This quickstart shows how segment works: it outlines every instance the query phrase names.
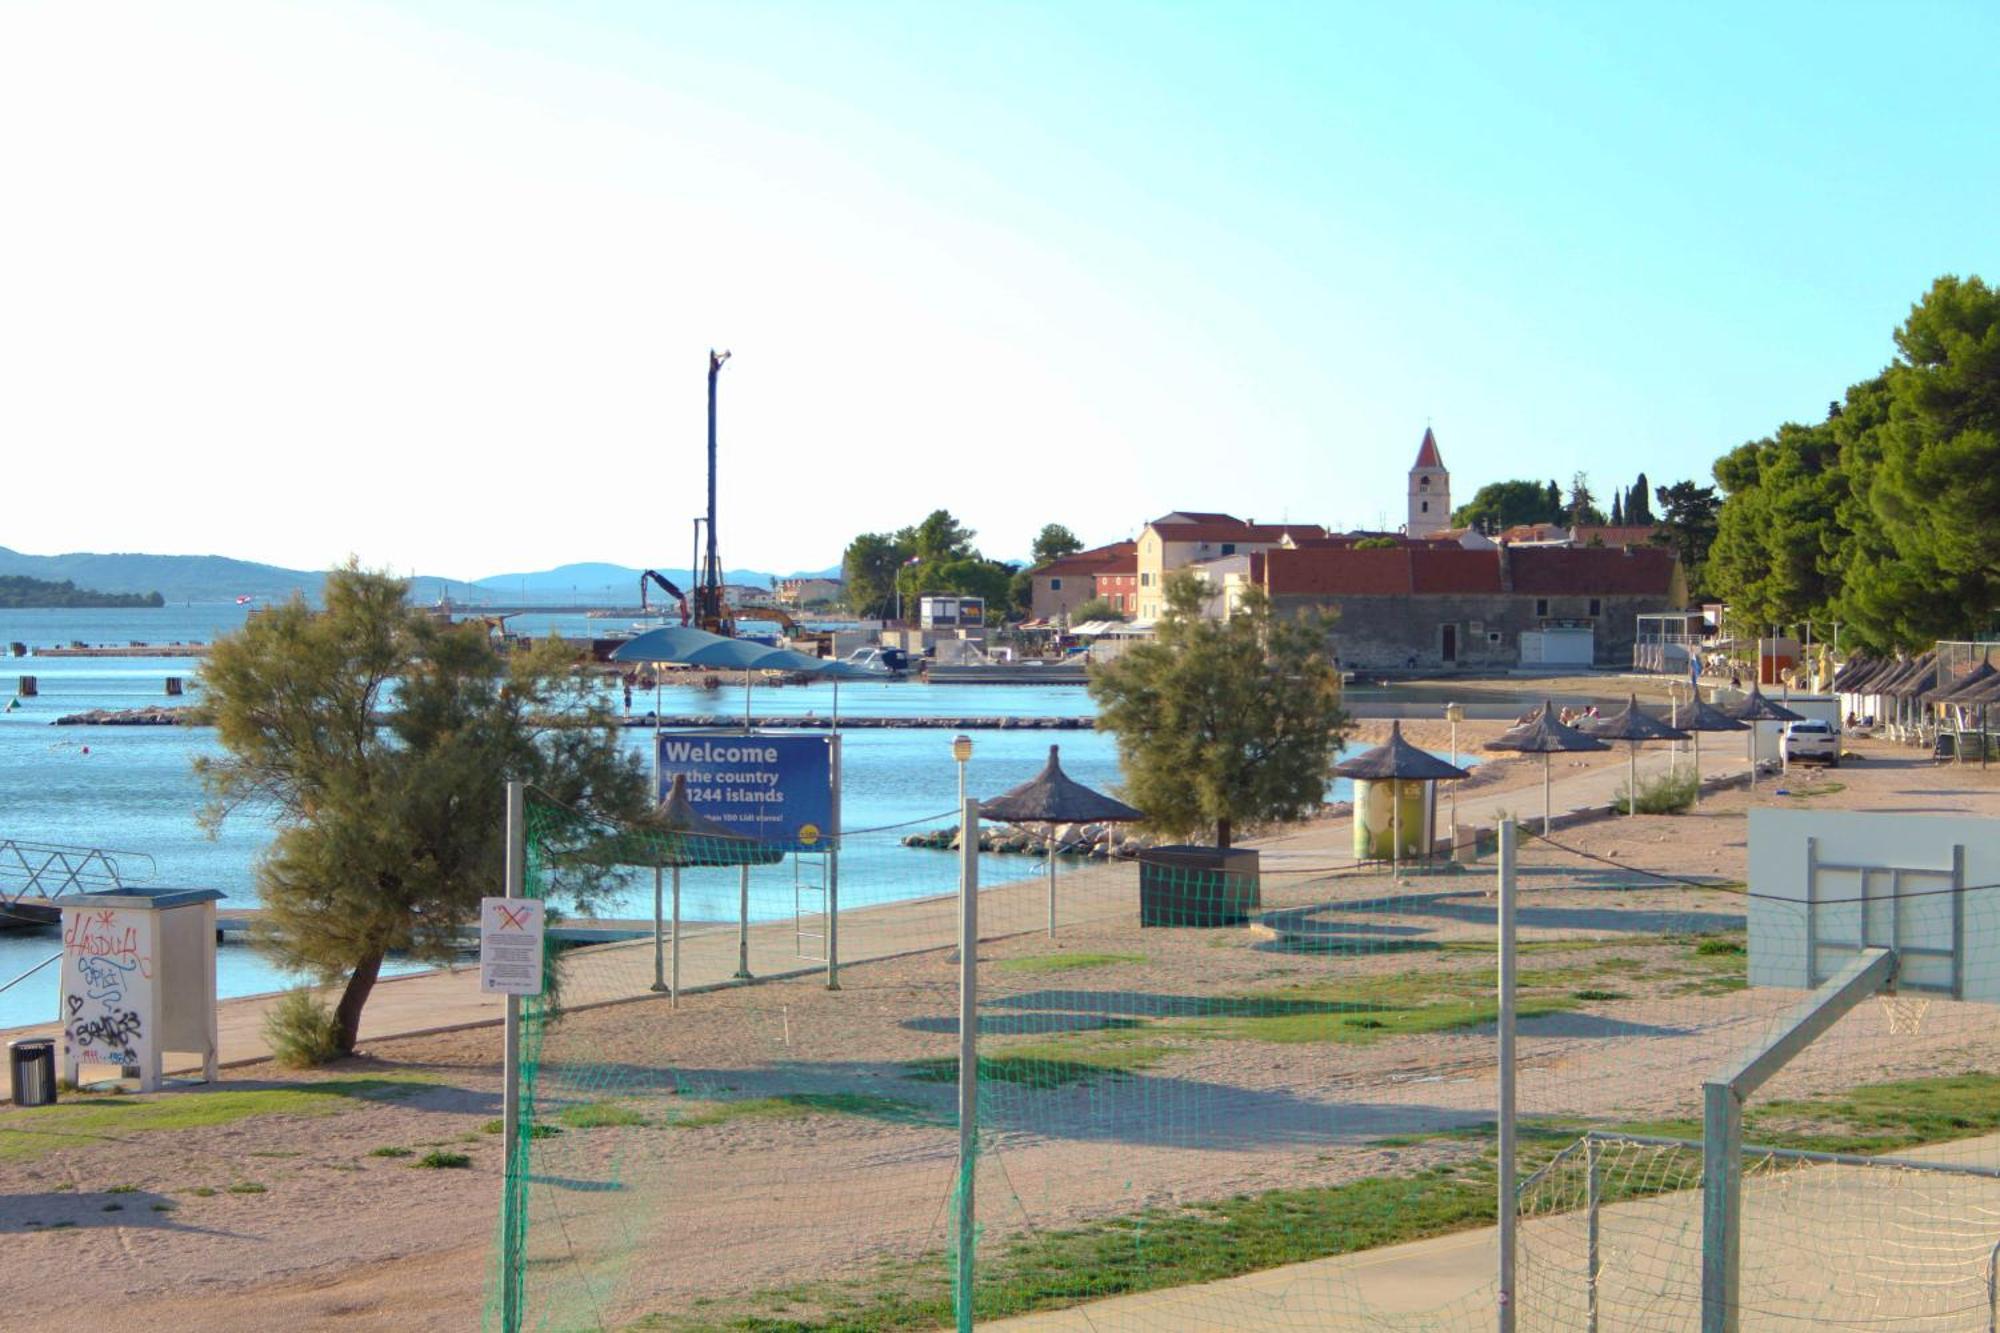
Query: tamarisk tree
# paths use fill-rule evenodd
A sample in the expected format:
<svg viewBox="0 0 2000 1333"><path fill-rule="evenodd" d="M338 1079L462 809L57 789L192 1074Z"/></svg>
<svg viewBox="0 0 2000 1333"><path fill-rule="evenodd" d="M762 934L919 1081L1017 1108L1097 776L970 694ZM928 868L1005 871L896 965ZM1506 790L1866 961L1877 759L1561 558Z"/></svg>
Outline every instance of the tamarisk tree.
<svg viewBox="0 0 2000 1333"><path fill-rule="evenodd" d="M1172 837L1214 830L1217 846L1228 848L1237 824L1299 819L1321 803L1349 723L1340 703L1339 675L1329 659L1326 618L1280 619L1260 589L1248 588L1226 622L1203 617L1211 588L1192 574L1172 575L1164 584L1165 611L1152 642L1138 644L1091 674L1090 689L1100 708L1099 726L1116 734L1127 799L1145 813L1148 825Z"/></svg>
<svg viewBox="0 0 2000 1333"><path fill-rule="evenodd" d="M353 1051L363 1010L386 955L395 950L438 964L451 960L484 895L500 892L504 863L505 781L520 778L562 803L610 819L643 818L649 800L644 774L567 650L554 641L508 654L478 624L449 625L408 604L407 582L349 565L327 575L322 611L297 599L252 618L241 631L218 639L202 669L207 719L215 724L224 754L195 761L209 799L202 816L212 831L236 811L267 813L278 831L255 869L262 906L257 942L283 966L344 987L335 1009L339 1051ZM586 909L611 885L612 869L568 866L550 887Z"/></svg>

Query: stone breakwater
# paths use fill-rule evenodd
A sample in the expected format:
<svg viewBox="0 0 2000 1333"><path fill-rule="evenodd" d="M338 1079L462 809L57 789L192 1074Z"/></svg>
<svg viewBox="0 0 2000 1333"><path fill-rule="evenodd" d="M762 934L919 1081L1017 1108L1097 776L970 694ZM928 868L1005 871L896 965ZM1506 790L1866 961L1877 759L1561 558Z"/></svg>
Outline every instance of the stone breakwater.
<svg viewBox="0 0 2000 1333"><path fill-rule="evenodd" d="M1094 727L1093 717L935 716L899 717L857 716L840 719L841 730L898 729L992 730L997 729L1045 730L1088 730ZM156 706L124 710L96 709L60 716L52 724L59 726L150 726L198 724L186 707ZM662 729L741 728L743 719L713 714L705 715L662 715L657 722ZM752 716L749 724L756 729L832 729L832 718L818 715ZM616 724L629 728L653 728L656 720L649 714L619 717Z"/></svg>
<svg viewBox="0 0 2000 1333"><path fill-rule="evenodd" d="M1095 727L1095 718L1084 716L1037 717L968 715L964 716L843 716L838 723L842 730L884 729L931 729L964 730L1012 729L1035 730L1089 730ZM752 716L750 726L756 729L831 729L834 723L828 715L790 715ZM714 727L741 728L744 719L721 714L679 716L662 715L658 724L664 729ZM650 713L619 718L622 726L650 728L656 725Z"/></svg>
<svg viewBox="0 0 2000 1333"><path fill-rule="evenodd" d="M1056 854L1069 857L1103 859L1134 856L1157 843L1157 839L1112 825L1088 824L1056 824L1053 830ZM1047 854L1049 838L1045 833L1018 826L981 826L979 840L981 852L1022 854L1040 857ZM936 850L955 850L959 846L960 830L955 826L905 835L901 844L906 847Z"/></svg>

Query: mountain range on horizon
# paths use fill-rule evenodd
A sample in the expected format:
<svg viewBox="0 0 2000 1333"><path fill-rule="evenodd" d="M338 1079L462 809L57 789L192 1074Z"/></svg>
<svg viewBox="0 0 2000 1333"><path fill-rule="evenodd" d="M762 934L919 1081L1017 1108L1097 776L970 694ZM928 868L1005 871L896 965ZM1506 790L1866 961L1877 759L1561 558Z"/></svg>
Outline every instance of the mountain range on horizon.
<svg viewBox="0 0 2000 1333"><path fill-rule="evenodd" d="M143 594L158 591L168 602L225 601L243 597L278 600L299 592L316 601L325 574L215 555L167 555L76 552L42 557L0 547L0 575L21 575L53 581L67 580L92 591ZM426 574L411 576L412 598L428 602L443 596L469 604L515 601L635 604L641 570L606 562L579 562L539 571L499 574L468 581ZM748 569L725 569L726 583L768 587L783 577L839 577L837 568L779 575ZM686 569L665 568L659 572L685 589L693 578Z"/></svg>

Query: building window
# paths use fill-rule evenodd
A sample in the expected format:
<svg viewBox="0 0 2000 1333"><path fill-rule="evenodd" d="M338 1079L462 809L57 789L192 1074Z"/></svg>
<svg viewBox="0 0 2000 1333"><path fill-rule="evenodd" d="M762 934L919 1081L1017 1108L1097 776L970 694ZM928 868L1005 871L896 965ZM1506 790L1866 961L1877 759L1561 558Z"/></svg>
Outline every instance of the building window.
<svg viewBox="0 0 2000 1333"><path fill-rule="evenodd" d="M1545 598L1538 598L1535 603L1535 615L1540 618L1546 618L1549 614L1549 601Z"/></svg>
<svg viewBox="0 0 2000 1333"><path fill-rule="evenodd" d="M1149 572L1142 572L1140 575L1140 582L1141 586L1151 587L1153 583L1153 575Z"/></svg>
<svg viewBox="0 0 2000 1333"><path fill-rule="evenodd" d="M1234 543L1223 543L1221 547L1221 554L1224 556L1230 556L1236 553L1236 547Z"/></svg>
<svg viewBox="0 0 2000 1333"><path fill-rule="evenodd" d="M1060 577L1051 577L1049 583L1051 591L1060 591L1062 588L1062 581Z"/></svg>
<svg viewBox="0 0 2000 1333"><path fill-rule="evenodd" d="M1428 501L1425 500L1420 503L1420 512L1427 514L1428 512Z"/></svg>
<svg viewBox="0 0 2000 1333"><path fill-rule="evenodd" d="M1501 632L1495 631L1489 631L1486 636L1489 644L1498 644L1502 642L1502 636Z"/></svg>
<svg viewBox="0 0 2000 1333"><path fill-rule="evenodd" d="M1597 598L1590 598L1588 605L1588 614L1593 617L1601 615L1601 599Z"/></svg>
<svg viewBox="0 0 2000 1333"><path fill-rule="evenodd" d="M1420 489L1428 489L1431 480L1427 475L1420 478Z"/></svg>

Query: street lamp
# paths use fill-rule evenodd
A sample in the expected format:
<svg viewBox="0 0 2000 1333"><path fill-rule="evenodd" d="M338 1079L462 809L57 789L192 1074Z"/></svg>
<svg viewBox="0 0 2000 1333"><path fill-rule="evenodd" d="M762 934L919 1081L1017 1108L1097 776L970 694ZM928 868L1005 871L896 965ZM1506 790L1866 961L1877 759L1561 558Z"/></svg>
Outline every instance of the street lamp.
<svg viewBox="0 0 2000 1333"><path fill-rule="evenodd" d="M1456 727L1465 717L1463 706L1455 702L1448 702L1445 706L1444 715L1450 726L1451 765L1456 768ZM1453 782L1450 794L1449 817L1453 847L1452 854L1455 860L1457 847L1456 800L1457 783Z"/></svg>
<svg viewBox="0 0 2000 1333"><path fill-rule="evenodd" d="M971 738L961 733L953 738L951 745L952 755L958 766L958 789L959 807L962 812L967 793L967 765L972 755L973 745Z"/></svg>

